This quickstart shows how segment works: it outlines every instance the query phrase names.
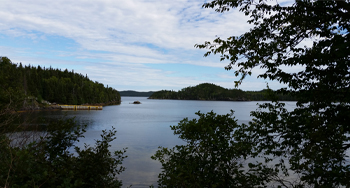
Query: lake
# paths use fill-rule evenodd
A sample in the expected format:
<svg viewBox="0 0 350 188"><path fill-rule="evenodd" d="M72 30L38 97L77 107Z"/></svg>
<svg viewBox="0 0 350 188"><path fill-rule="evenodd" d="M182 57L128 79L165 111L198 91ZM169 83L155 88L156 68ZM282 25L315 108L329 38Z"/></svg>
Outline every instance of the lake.
<svg viewBox="0 0 350 188"><path fill-rule="evenodd" d="M258 108L257 101L243 102L221 101L205 101L183 100L162 100L148 99L145 97L122 97L122 103L119 105L103 107L103 111L59 111L43 112L47 118L58 118L64 115L71 117L75 116L77 121L81 123L88 124L87 132L85 134L85 138L81 139L78 146L83 146L83 142L94 146L94 140L99 139L102 130L109 129L113 126L117 131L117 139L111 143L111 151L119 150L128 147L126 154L128 157L124 160L123 165L127 169L119 177L123 182L123 188L130 185L134 188L141 187L148 187L151 185L157 186L158 175L161 170L161 166L159 162L155 161L150 158L157 150L159 146L170 147L185 143L174 135L169 125L177 125L180 120L187 117L191 119L199 117L194 114L199 111L203 113L213 111L218 114L229 114L231 109L235 111L234 116L238 119L238 123L248 123L251 119L250 112ZM286 102L286 108L290 110L295 108L295 102ZM130 104L137 99L142 104ZM259 103L264 103L260 100Z"/></svg>

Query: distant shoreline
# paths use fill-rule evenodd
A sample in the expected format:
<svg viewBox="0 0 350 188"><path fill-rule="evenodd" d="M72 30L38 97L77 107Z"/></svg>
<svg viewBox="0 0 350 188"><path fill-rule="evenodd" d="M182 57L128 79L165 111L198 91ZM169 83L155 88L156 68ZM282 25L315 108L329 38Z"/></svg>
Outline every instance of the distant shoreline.
<svg viewBox="0 0 350 188"><path fill-rule="evenodd" d="M76 105L66 104L52 104L45 106L39 105L29 106L21 109L15 112L22 112L39 111L52 111L67 110L61 107L62 106L84 106L97 107L101 106L102 107L106 106L119 105L121 104L121 101L116 101L114 102L105 103L87 104ZM93 110L95 109L90 109Z"/></svg>
<svg viewBox="0 0 350 188"><path fill-rule="evenodd" d="M271 100L214 100L198 99L175 99L159 98L148 98L146 99L157 100L185 100L200 101L220 101L235 102L257 102L262 101L271 102ZM289 102L298 102L295 100L280 100L280 102L284 102L282 101Z"/></svg>
<svg viewBox="0 0 350 188"><path fill-rule="evenodd" d="M142 92L130 90L126 90L128 91L118 91L121 97L150 97L155 91Z"/></svg>
<svg viewBox="0 0 350 188"><path fill-rule="evenodd" d="M273 98L277 98L281 101L293 101L296 99L290 95L284 95L280 93L275 93L272 90L266 89L259 91L245 91L238 89L228 89L214 84L208 83L203 83L196 86L190 86L182 89L178 91L168 90L163 90L155 92L148 99L164 99L187 100L200 100L205 101L203 100L214 101L269 101Z"/></svg>

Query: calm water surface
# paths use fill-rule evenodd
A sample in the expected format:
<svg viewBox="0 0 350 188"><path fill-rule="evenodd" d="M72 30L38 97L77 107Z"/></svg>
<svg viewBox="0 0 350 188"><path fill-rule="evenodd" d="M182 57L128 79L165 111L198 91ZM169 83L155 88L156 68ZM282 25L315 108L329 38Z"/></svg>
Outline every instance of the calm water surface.
<svg viewBox="0 0 350 188"><path fill-rule="evenodd" d="M104 107L102 111L67 111L45 112L45 116L52 118L58 118L65 114L69 117L76 117L76 120L82 123L88 124L88 128L84 138L79 142L79 146L83 146L83 142L94 146L94 140L99 139L102 130L109 129L113 126L117 131L117 138L112 144L111 151L118 150L124 148L128 148L126 153L127 157L122 164L127 168L119 177L123 182L124 187L131 185L134 187L148 187L151 185L157 185L157 177L160 171L161 166L159 162L153 160L149 158L155 153L159 146L168 147L172 147L178 144L183 144L184 142L174 135L169 126L172 125L177 125L180 120L187 117L191 119L199 117L194 114L199 111L203 113L213 111L218 114L228 114L232 108L235 112L234 116L238 119L238 123L246 123L251 120L250 111L257 109L257 102L238 102L216 101L167 100L152 100L145 97L122 97L122 101L121 105L109 106ZM295 109L295 102L286 102L286 109ZM135 100L139 100L142 104L131 104Z"/></svg>

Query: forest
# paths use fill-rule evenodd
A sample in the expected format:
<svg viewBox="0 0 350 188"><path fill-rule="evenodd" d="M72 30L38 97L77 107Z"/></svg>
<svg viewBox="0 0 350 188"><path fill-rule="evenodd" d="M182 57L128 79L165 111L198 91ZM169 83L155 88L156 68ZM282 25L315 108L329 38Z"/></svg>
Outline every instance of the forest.
<svg viewBox="0 0 350 188"><path fill-rule="evenodd" d="M4 97L7 93L11 93L11 91L15 91L28 99L35 98L40 103L43 99L52 103L77 105L84 104L118 104L121 100L119 92L111 87L106 87L101 83L92 81L85 75L74 73L74 70L70 71L66 69L63 71L59 69L55 69L51 67L47 68L40 66L36 67L29 65L24 67L22 63L16 64L6 57L1 57L0 62L0 78L2 90L5 93L1 93ZM23 108L29 102L25 100L23 103Z"/></svg>
<svg viewBox="0 0 350 188"><path fill-rule="evenodd" d="M142 92L130 90L126 90L128 91L119 91L121 97L122 96L127 96L131 97L129 96L136 97L150 97L154 92L155 91Z"/></svg>
<svg viewBox="0 0 350 188"><path fill-rule="evenodd" d="M94 146L75 147L82 137L87 125L78 124L73 118L61 118L53 120L36 117L32 112L33 104L44 100L52 102L73 104L120 103L120 96L117 90L107 87L100 83L91 81L85 76L66 70L62 71L57 69L26 66L15 64L7 57L0 57L0 187L121 187L122 183L116 176L126 169L121 165L125 155L126 149L110 152L110 142L116 139L116 129L102 130L101 138L96 140ZM27 110L25 113L19 112L23 109Z"/></svg>
<svg viewBox="0 0 350 188"><path fill-rule="evenodd" d="M148 99L167 99L190 100L207 100L228 101L267 101L272 99L268 95L268 91L267 89L259 91L243 91L239 89L227 89L217 85L209 83L203 83L196 86L192 86L184 88L178 91L179 92L168 90L163 90L153 93ZM296 99L289 95L278 94L277 96L279 101L293 101Z"/></svg>

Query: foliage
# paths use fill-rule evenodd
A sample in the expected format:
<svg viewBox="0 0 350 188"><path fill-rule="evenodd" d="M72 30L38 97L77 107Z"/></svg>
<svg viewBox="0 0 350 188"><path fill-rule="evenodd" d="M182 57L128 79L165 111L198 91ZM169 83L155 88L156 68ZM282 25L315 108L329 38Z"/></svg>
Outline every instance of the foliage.
<svg viewBox="0 0 350 188"><path fill-rule="evenodd" d="M101 135L101 140L97 140L95 146L91 147L87 145L82 149L75 146L75 143L79 141L85 131L83 127L77 126L73 119L52 122L50 123L46 134L39 132L31 132L24 134L27 132L19 132L4 134L0 134L0 185L7 187L102 187L121 187L122 183L117 178L118 174L124 171L124 167L120 166L124 158L125 149L122 151L116 151L112 154L109 150L109 143L115 139L116 130L104 131ZM19 144L21 139L29 139L29 137L37 137L34 141L27 140L25 144ZM74 147L75 152L71 151Z"/></svg>
<svg viewBox="0 0 350 188"><path fill-rule="evenodd" d="M182 89L177 92L173 91L162 90L154 93L148 98L153 99L168 99L191 100L209 100L230 101L249 101L253 100L257 101L270 100L267 95L266 90L258 91L243 91L239 89L228 89L218 86L214 84L207 83L203 83L193 87L187 87ZM295 100L293 97L286 95L279 94L278 97L281 100L289 101L290 100Z"/></svg>
<svg viewBox="0 0 350 188"><path fill-rule="evenodd" d="M125 91L119 91L121 97L122 96L131 96L135 97L133 96L137 97L135 96L147 97L151 96L154 92L155 91L141 92L129 90Z"/></svg>
<svg viewBox="0 0 350 188"><path fill-rule="evenodd" d="M120 95L117 90L109 87L104 87L104 85L98 82L93 82L85 76L78 74L73 71L54 69L52 67L46 68L29 66L25 66L14 64L6 57L1 57L0 66L0 86L5 90L14 90L28 97L36 97L37 99L41 99L62 104L83 104L88 103L92 104L101 103L120 103Z"/></svg>
<svg viewBox="0 0 350 188"><path fill-rule="evenodd" d="M276 174L274 170L266 169L261 170L261 166L257 165L245 171L246 158L252 149L252 143L241 140L239 126L234 118L232 117L233 113L224 115L216 115L213 111L206 114L197 112L199 119L188 120L187 118L183 119L177 126L170 126L174 133L187 143L186 145L176 146L171 149L160 147L152 159L161 161L163 171L159 174L158 187L196 187L200 188L205 187L258 187L263 182L267 181Z"/></svg>
<svg viewBox="0 0 350 188"><path fill-rule="evenodd" d="M320 187L350 187L350 165L349 161L350 139L350 98L349 47L350 1L313 1L305 0L295 1L292 5L280 4L262 0L257 1L245 0L214 0L203 5L206 8L214 8L218 12L224 12L236 7L250 18L249 23L255 25L250 31L239 36L232 36L226 39L219 38L196 47L209 49L205 56L212 54L221 54L221 59L230 61L226 69L235 71L236 76L242 76L236 83L238 87L247 75L251 75L253 68L260 67L265 71L257 76L266 79L276 80L288 86L271 93L291 95L297 99L297 107L292 111L287 111L283 103L275 102L261 105L259 110L252 112L253 119L248 125L242 124L235 131L231 131L237 144L243 144L243 158L250 158L245 171L257 169L256 174L252 174L251 178L257 177L255 187ZM165 187L172 187L173 183L168 182L175 177L180 176L183 171L197 165L199 158L185 164L172 162L181 161L197 155L193 151L183 154L182 150L164 150L157 152L158 159L163 163L164 170L159 183ZM196 187L197 180L187 185L178 184L173 187ZM259 175L265 171L274 173L269 176L259 179ZM207 175L197 173L193 175L201 180L205 180ZM287 66L297 67L298 71L294 72L288 71ZM185 134L188 129L184 125L178 133ZM239 182L225 187L240 187ZM313 42L308 46L301 45L308 40ZM231 159L241 159L239 153ZM220 117L212 121L214 126ZM188 123L195 128L198 124ZM236 178L240 173L231 175ZM209 184L205 187L215 187ZM244 143L249 143L247 148ZM206 131L200 133L206 135ZM185 148L192 146L188 144Z"/></svg>
<svg viewBox="0 0 350 188"><path fill-rule="evenodd" d="M121 165L124 158L125 149L121 151L109 152L109 143L115 139L116 131L113 129L109 131L103 131L100 138L93 147L86 145L82 148L76 147L76 144L83 135L86 127L77 125L73 119L63 120L55 120L51 122L46 122L43 130L38 131L38 127L28 113L28 119L19 118L21 114L15 111L19 106L23 106L23 101L27 98L21 90L20 82L18 82L17 77L10 74L4 74L9 77L0 76L0 115L0 187L107 187L121 187L122 183L116 176L125 169ZM6 66L17 66L12 64L0 64L2 67Z"/></svg>

